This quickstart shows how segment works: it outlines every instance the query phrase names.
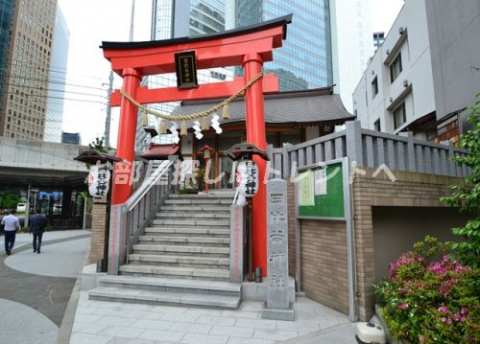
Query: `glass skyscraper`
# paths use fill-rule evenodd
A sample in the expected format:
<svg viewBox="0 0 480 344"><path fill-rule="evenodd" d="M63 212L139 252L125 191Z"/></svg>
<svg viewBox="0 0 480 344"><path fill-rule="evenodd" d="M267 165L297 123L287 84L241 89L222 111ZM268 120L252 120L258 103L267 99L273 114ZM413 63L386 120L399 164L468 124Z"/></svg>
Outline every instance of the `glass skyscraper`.
<svg viewBox="0 0 480 344"><path fill-rule="evenodd" d="M8 57L10 45L10 27L12 19L14 2L13 0L0 0L0 86L2 86L8 69ZM5 119L2 115L2 105L3 97L4 96L0 95L0 127L3 127Z"/></svg>
<svg viewBox="0 0 480 344"><path fill-rule="evenodd" d="M237 0L236 7L236 27L242 27L258 23L293 13L293 20L287 30L287 40L283 42L283 47L274 51L274 61L265 64L265 71L274 73L279 77L280 91L309 89L333 85L332 64L332 54L329 0L309 0L295 1L273 0L264 1L260 0Z"/></svg>
<svg viewBox="0 0 480 344"><path fill-rule="evenodd" d="M220 32L225 30L225 0L153 0L152 17L152 29L151 40L160 40ZM216 69L202 70L198 70L198 79L199 83L204 83L219 82L232 79L233 75L233 71L226 68L214 68ZM176 87L176 75L174 73L148 77L143 81L149 88ZM178 103L174 102L151 105L149 107L164 113L170 113ZM137 140L137 151L142 151L148 142L145 138L142 127L138 125ZM170 135L159 135L153 141L157 143L170 143L171 140ZM157 122L153 117L148 120L152 124L156 126Z"/></svg>
<svg viewBox="0 0 480 344"><path fill-rule="evenodd" d="M347 109L352 110L352 94L363 72L366 62L372 54L370 22L368 6L364 0L153 0L152 21L152 40L156 40L215 33L228 29L239 28L259 23L293 13L293 22L288 25L287 38L283 43L283 47L274 50L274 61L265 63L264 68L266 72L274 73L279 79L280 91L300 90L311 89L335 85L335 92L339 93ZM199 71L199 83L230 80L234 74L242 75L241 65L233 68L220 68L214 71ZM176 75L150 76L146 82L149 88L156 88L176 85ZM156 109L170 113L177 103L155 105ZM169 135L161 135L164 140Z"/></svg>
<svg viewBox="0 0 480 344"><path fill-rule="evenodd" d="M335 85L334 91L340 94L343 102L347 109L352 111L352 94L365 69L368 58L373 55L371 40L372 35L368 2L362 0L224 0L229 2L228 6L234 6L236 27L241 27L293 13L293 19L287 30L287 38L284 42L283 47L274 51L274 61L265 64L265 70L279 76L280 91L309 89ZM241 75L241 68L236 67L236 73Z"/></svg>

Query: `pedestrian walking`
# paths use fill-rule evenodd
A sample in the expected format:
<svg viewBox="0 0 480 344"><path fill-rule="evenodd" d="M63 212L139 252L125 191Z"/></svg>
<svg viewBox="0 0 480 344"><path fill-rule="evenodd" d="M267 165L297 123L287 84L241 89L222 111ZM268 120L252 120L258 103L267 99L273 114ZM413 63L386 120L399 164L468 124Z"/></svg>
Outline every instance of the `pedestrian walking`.
<svg viewBox="0 0 480 344"><path fill-rule="evenodd" d="M15 210L11 210L9 215L4 217L1 222L2 227L4 227L5 237L5 250L8 256L10 255L15 243L16 230L20 228L19 219L15 215Z"/></svg>
<svg viewBox="0 0 480 344"><path fill-rule="evenodd" d="M48 222L47 221L46 217L40 213L41 212L37 210L35 213L36 215L32 218L30 226L30 229L33 235L33 252L37 252L39 254L41 253L41 249L42 237Z"/></svg>

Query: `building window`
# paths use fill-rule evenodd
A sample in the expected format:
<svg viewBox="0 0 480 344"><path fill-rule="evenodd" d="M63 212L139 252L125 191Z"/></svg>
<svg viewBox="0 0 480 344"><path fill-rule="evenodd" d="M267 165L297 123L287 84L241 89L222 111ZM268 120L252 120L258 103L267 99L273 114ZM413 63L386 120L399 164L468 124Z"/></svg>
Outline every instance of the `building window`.
<svg viewBox="0 0 480 344"><path fill-rule="evenodd" d="M390 66L390 68L391 82L393 83L395 79L399 76L403 69L402 64L401 53L399 53Z"/></svg>
<svg viewBox="0 0 480 344"><path fill-rule="evenodd" d="M405 122L406 124L406 118L405 103L403 102L402 104L393 111L394 121L394 125L395 129L397 129L403 125Z"/></svg>
<svg viewBox="0 0 480 344"><path fill-rule="evenodd" d="M381 131L381 127L380 120L379 118L378 120L374 122L374 130L379 131Z"/></svg>
<svg viewBox="0 0 480 344"><path fill-rule="evenodd" d="M378 93L378 79L379 78L375 77L371 84L372 86L372 94L373 94L372 98L374 98Z"/></svg>

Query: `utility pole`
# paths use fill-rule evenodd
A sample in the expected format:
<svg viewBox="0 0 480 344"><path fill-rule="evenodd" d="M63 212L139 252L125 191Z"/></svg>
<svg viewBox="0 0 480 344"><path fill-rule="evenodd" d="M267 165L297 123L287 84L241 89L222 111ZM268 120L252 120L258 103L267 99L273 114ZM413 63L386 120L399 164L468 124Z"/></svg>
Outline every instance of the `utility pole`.
<svg viewBox="0 0 480 344"><path fill-rule="evenodd" d="M132 0L131 18L130 22L130 26L129 41L131 42L133 41L134 31L134 26L135 8L135 0Z"/></svg>
<svg viewBox="0 0 480 344"><path fill-rule="evenodd" d="M111 106L110 101L111 95L113 91L113 79L114 81L113 71L110 71L109 81L108 96L107 113L105 125L105 131L104 135L105 139L104 144L106 149L108 150L110 146L109 144L110 142L110 136L111 116Z"/></svg>

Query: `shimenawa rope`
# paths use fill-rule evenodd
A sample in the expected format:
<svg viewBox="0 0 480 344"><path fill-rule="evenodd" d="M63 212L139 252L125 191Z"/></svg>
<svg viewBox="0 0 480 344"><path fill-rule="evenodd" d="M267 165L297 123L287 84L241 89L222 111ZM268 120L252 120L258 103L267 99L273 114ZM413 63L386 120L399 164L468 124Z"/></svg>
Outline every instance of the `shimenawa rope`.
<svg viewBox="0 0 480 344"><path fill-rule="evenodd" d="M185 115L172 116L167 114L162 113L148 108L142 104L138 103L133 97L124 90L120 88L120 93L129 101L136 106L145 113L153 115L165 120L173 122L191 121L206 117L214 113L223 107L227 105L240 96L265 74L261 72L254 77L244 86L238 91L233 95L226 99L220 103L206 110L196 113Z"/></svg>

